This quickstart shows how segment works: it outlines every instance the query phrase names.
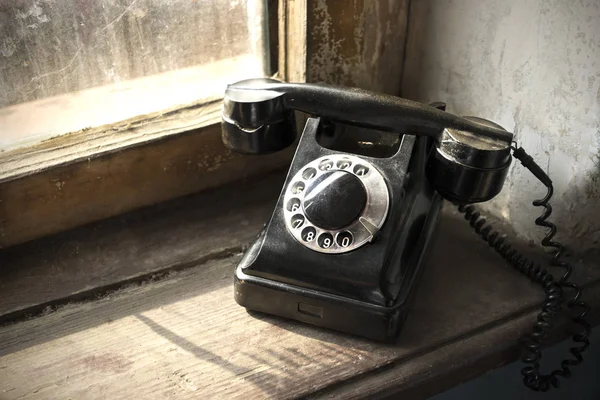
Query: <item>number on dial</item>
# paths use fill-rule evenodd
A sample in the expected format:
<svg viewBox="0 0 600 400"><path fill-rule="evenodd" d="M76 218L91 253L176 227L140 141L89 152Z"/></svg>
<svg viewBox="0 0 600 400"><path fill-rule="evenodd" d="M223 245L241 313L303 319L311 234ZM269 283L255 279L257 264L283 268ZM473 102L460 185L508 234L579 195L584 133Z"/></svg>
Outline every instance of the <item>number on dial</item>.
<svg viewBox="0 0 600 400"><path fill-rule="evenodd" d="M329 233L324 233L319 236L318 242L319 246L325 249L326 249L330 248L333 244L333 236Z"/></svg>
<svg viewBox="0 0 600 400"><path fill-rule="evenodd" d="M368 173L369 169L368 167L361 165L356 165L354 168L354 173L358 176L364 176Z"/></svg>
<svg viewBox="0 0 600 400"><path fill-rule="evenodd" d="M345 169L351 166L351 161L349 160L341 160L337 162L337 167L341 169Z"/></svg>
<svg viewBox="0 0 600 400"><path fill-rule="evenodd" d="M310 242L314 240L316 235L316 231L315 228L311 227L307 227L305 228L304 228L301 234L302 239L307 242Z"/></svg>
<svg viewBox="0 0 600 400"><path fill-rule="evenodd" d="M289 211L294 212L299 210L301 205L301 203L299 199L297 198L293 198L289 200L286 206L288 210Z"/></svg>
<svg viewBox="0 0 600 400"><path fill-rule="evenodd" d="M304 170L302 174L303 179L304 179L308 180L313 178L316 175L317 171L313 168L308 168Z"/></svg>
<svg viewBox="0 0 600 400"><path fill-rule="evenodd" d="M333 167L333 162L327 159L322 161L321 162L319 165L319 169L323 171L327 171L332 169Z"/></svg>
<svg viewBox="0 0 600 400"><path fill-rule="evenodd" d="M303 215L301 214L295 214L291 219L291 225L296 229L300 228L304 223L305 219Z"/></svg>
<svg viewBox="0 0 600 400"><path fill-rule="evenodd" d="M292 187L292 193L294 194L298 194L304 191L305 187L305 185L303 182L299 181L300 182L296 182Z"/></svg>
<svg viewBox="0 0 600 400"><path fill-rule="evenodd" d="M350 246L351 245L353 241L353 237L351 233L347 231L343 232L340 232L337 236L336 240L338 245L345 248Z"/></svg>

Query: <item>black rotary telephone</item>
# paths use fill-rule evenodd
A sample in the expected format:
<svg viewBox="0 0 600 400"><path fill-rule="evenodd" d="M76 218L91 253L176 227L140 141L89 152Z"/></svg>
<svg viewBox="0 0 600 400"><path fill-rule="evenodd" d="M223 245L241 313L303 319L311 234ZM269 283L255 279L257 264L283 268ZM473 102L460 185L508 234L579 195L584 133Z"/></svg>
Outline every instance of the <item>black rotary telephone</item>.
<svg viewBox="0 0 600 400"><path fill-rule="evenodd" d="M546 299L525 347L523 375L525 384L532 389L544 391L559 385L558 376L570 377L570 367L582 361L581 353L589 346L590 325L584 320L589 307L580 300L581 290L569 280L572 266L561 260L562 245L552 240L557 228L547 220L551 212L552 181L522 148L517 148L512 133L489 121L473 117L460 117L447 112L443 103L425 105L397 97L362 90L321 85L284 83L271 79L251 79L229 85L225 94L222 118L222 137L225 145L235 151L250 154L264 154L282 150L296 141L294 109L312 115L307 121L272 217L240 261L235 274L235 300L244 307L378 340L391 340L396 337L405 319L423 267L423 259L434 231L443 197L457 204L477 233L519 271L544 288ZM536 224L550 229L542 244L557 249L553 264L561 268L565 274L558 280L513 249L503 236L493 229L470 204L489 200L500 193L513 155L548 188L547 196L533 203L546 209ZM333 124L345 124L385 135L387 131L399 138L397 149L388 157L378 157L338 150L320 144L318 139L327 136ZM561 367L547 376L539 372L540 351L564 302L564 288L575 294L565 305L581 329L572 339L577 345L570 350L573 357L562 362Z"/></svg>

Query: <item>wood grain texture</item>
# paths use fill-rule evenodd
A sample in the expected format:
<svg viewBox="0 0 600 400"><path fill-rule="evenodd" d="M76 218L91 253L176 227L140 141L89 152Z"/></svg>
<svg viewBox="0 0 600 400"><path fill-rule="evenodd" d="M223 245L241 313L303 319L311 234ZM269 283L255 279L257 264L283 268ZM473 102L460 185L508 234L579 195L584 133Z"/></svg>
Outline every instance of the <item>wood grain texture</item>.
<svg viewBox="0 0 600 400"><path fill-rule="evenodd" d="M279 0L279 60L278 64L279 68L278 74L281 79L291 82L306 82L307 75L307 18L309 14L309 10L307 7L307 0Z"/></svg>
<svg viewBox="0 0 600 400"><path fill-rule="evenodd" d="M142 145L53 168L0 184L0 248L20 243L130 211L134 209L221 185L234 181L280 169L291 160L293 148L273 155L257 157L240 155L225 148L221 141L219 125L213 125Z"/></svg>
<svg viewBox="0 0 600 400"><path fill-rule="evenodd" d="M59 136L33 145L0 152L0 183L18 179L33 174L43 172L49 169L63 166L83 161L88 161L102 155L108 155L138 145L161 139L165 139L172 135L217 124L220 120L221 99L204 99L195 104L191 104L186 107L178 107L140 116L116 123L89 128Z"/></svg>
<svg viewBox="0 0 600 400"><path fill-rule="evenodd" d="M515 359L517 340L534 320L542 295L540 290L507 266L454 215L446 213L405 328L396 344L385 345L257 313L248 313L234 303L232 292L232 275L239 256L199 263L184 271L174 272L157 281L143 282L93 301L67 305L47 315L0 328L0 392L4 398L265 398L289 398L303 396L337 398L372 398L380 395L406 393L408 398L434 393L477 373ZM578 281L586 285L586 297L593 307L600 305L598 268L579 269ZM112 262L110 257L118 257L126 252L113 242L115 253L108 242L104 248L105 257L88 268ZM595 307L591 317L596 324L600 316ZM174 231L162 224L166 238ZM187 223L174 217L174 226ZM144 236L143 230L128 234ZM174 236L171 247L179 243ZM192 249L184 243L183 251Z"/></svg>
<svg viewBox="0 0 600 400"><path fill-rule="evenodd" d="M186 197L163 204L93 224L67 232L0 251L0 319L5 321L29 314L34 314L65 299L88 298L131 280L147 279L153 275L186 267L202 260L230 255L241 251L267 220L273 208L284 178L283 174L276 174L261 180L235 183L219 190ZM239 196L240 191L254 194L249 196ZM259 191L252 191L256 187L261 187Z"/></svg>

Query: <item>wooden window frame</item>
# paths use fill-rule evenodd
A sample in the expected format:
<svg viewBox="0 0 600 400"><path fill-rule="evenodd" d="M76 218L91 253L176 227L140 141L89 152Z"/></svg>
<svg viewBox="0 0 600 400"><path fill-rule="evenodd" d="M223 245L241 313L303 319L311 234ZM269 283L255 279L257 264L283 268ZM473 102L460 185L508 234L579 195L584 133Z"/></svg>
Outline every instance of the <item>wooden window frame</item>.
<svg viewBox="0 0 600 400"><path fill-rule="evenodd" d="M248 156L232 153L222 145L220 135L220 119L221 97L209 102L203 102L152 114L144 115L116 124L98 127L53 138L33 146L0 153L0 249L127 212L135 209L232 182L280 170L289 164L294 148L268 156ZM386 0L267 0L271 10L277 10L276 15L269 13L271 41L271 64L277 64L276 78L293 82L320 82L353 86L399 95L401 82L410 0L401 0L391 3Z"/></svg>
<svg viewBox="0 0 600 400"><path fill-rule="evenodd" d="M114 124L95 127L59 136L34 145L0 152L0 249L173 198L221 185L228 182L279 169L290 159L291 151L266 157L252 157L235 154L225 149L220 140L220 111L222 97L137 117ZM274 77L286 80L305 81L306 60L302 52L288 50L306 47L306 25L302 23L306 14L306 1L269 0L269 29L271 36L271 63L280 66Z"/></svg>

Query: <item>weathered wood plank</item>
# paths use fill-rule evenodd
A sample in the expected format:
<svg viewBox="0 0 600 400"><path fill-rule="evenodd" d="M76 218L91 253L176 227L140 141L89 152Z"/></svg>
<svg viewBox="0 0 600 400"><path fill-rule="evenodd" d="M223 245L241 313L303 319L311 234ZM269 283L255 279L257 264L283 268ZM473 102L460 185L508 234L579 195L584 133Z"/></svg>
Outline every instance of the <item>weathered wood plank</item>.
<svg viewBox="0 0 600 400"><path fill-rule="evenodd" d="M265 174L279 169L290 161L293 149L267 156L255 157L238 154L226 149L221 141L219 124L173 136L166 139L81 161L50 169L0 184L0 248L9 246L124 213L135 209L245 178Z"/></svg>
<svg viewBox="0 0 600 400"><path fill-rule="evenodd" d="M292 82L305 82L307 75L307 19L311 12L307 5L307 0L279 0L279 16L280 20L279 39L279 45L280 49L278 67L279 65L279 76L285 80ZM321 38L323 41L327 38Z"/></svg>
<svg viewBox="0 0 600 400"><path fill-rule="evenodd" d="M532 323L539 313L538 305L533 305L529 310L518 313L479 329L416 353L406 358L401 358L386 366L377 370L368 371L355 379L349 379L318 391L310 396L311 399L330 399L334 398L355 399L425 399L473 379L487 372L519 359L522 354L521 338L531 332ZM596 281L585 287L585 300L597 308L600 304L600 282ZM567 338L567 330L563 320L550 335L549 345ZM600 324L600 313L595 309L589 319L596 325ZM544 358L542 362L542 371L558 368L559 364L546 363ZM585 363L573 368L572 373L577 374L582 369L589 368L589 364ZM507 384L512 386L521 384L520 376L516 375Z"/></svg>
<svg viewBox="0 0 600 400"><path fill-rule="evenodd" d="M207 127L220 122L220 98L202 99L202 100L184 107L177 107L139 116L116 123L108 124L80 130L59 136L28 146L0 152L0 183L15 180L33 174L43 172L49 169L84 161L89 161L99 156L113 153L156 140L165 139L172 135ZM42 110L47 107L41 106Z"/></svg>
<svg viewBox="0 0 600 400"><path fill-rule="evenodd" d="M69 305L47 315L0 328L0 390L6 398L182 398L245 398L314 396L357 397L433 383L439 377L435 371L449 375L453 368L490 368L498 354L503 362L515 356L515 341L533 320L542 296L541 291L501 262L493 252L473 234L464 222L447 215L441 223L441 231L419 289L411 315L397 344L385 345L264 315L247 313L234 302L231 289L233 268L240 256L208 262L182 272L175 272L161 280L135 285L95 301ZM599 268L580 269L579 281L587 284L587 298L593 306L598 305ZM600 318L596 308L592 316L595 322ZM352 390L342 389L347 383Z"/></svg>
<svg viewBox="0 0 600 400"><path fill-rule="evenodd" d="M26 312L33 313L64 298L91 296L97 292L129 280L142 278L166 270L182 268L191 263L240 251L257 233L271 213L284 178L282 174L276 174L262 180L232 184L228 187L208 193L191 196L53 236L0 251L0 320L12 319ZM239 196L240 190L250 195ZM257 186L262 190L251 190Z"/></svg>

